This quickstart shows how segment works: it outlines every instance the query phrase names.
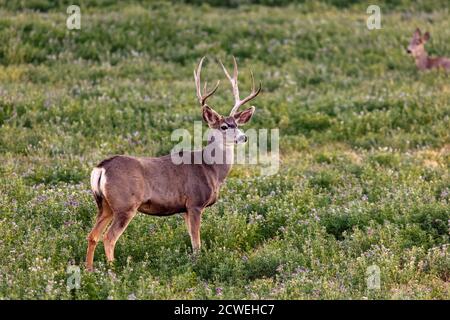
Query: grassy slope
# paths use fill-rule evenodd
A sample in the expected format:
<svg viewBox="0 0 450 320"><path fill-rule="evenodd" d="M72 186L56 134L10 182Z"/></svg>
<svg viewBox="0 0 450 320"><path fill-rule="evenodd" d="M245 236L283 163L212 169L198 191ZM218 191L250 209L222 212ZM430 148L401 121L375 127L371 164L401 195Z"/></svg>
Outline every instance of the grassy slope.
<svg viewBox="0 0 450 320"><path fill-rule="evenodd" d="M127 298L131 293L140 298L450 298L449 288L450 110L449 76L438 72L418 73L404 49L415 26L430 30L433 38L427 47L432 54L450 55L450 22L447 9L427 13L394 11L384 12L382 30L369 32L365 26L365 6L345 10L319 4L276 8L249 6L232 9L149 3L108 8L94 7L83 13L82 31L66 31L64 9L44 13L0 11L0 288L0 298ZM255 103L259 108L249 128L280 128L282 163L278 176L260 177L258 168L236 166L222 191L220 202L206 211L202 231L204 249L197 261L190 258L190 242L182 219L176 216L164 219L138 215L117 244L115 268L106 267L102 244L96 254L97 273L82 275L82 289L68 294L65 288L67 263L83 264L87 234L93 223L96 209L88 188L89 170L102 158L112 154L161 155L171 150L170 132L175 128L192 129L192 121L201 119L194 95L192 69L203 54L229 60L231 54L238 56L243 76L251 68L264 85L264 92ZM367 291L365 269L374 263L381 268L381 291ZM232 97L225 81L212 103L220 111L227 111ZM223 76L217 66L209 63L204 73L212 80ZM248 78L242 77L242 91L249 86Z"/></svg>

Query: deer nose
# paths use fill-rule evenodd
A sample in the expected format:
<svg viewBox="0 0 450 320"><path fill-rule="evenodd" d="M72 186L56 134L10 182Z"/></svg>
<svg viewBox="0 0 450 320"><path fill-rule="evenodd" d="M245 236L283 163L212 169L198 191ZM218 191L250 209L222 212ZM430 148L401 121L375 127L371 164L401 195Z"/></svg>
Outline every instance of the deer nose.
<svg viewBox="0 0 450 320"><path fill-rule="evenodd" d="M237 138L236 143L240 144L238 143L246 143L248 141L248 137L245 135L241 135Z"/></svg>
<svg viewBox="0 0 450 320"><path fill-rule="evenodd" d="M410 54L411 52L411 50L410 49L406 49L407 53Z"/></svg>

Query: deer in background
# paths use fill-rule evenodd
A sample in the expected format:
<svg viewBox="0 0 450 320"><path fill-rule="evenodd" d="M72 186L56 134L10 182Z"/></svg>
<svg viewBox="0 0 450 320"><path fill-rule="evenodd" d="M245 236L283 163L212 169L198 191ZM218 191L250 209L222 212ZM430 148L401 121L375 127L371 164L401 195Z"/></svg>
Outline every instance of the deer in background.
<svg viewBox="0 0 450 320"><path fill-rule="evenodd" d="M93 270L94 253L98 242L106 227L111 223L103 239L107 261L111 263L114 259L114 249L117 241L138 211L146 214L160 216L167 216L179 213L184 213L184 218L191 240L194 253L198 252L201 246L200 233L201 216L206 207L210 206L216 202L221 185L231 170L232 162L216 163L209 161L204 161L200 164L189 163L174 164L171 155L159 157L136 157L121 155L102 160L91 172L91 187L98 209L95 225L87 237L88 243L86 262L86 266L89 271ZM252 92L245 98L240 100L238 85L238 70L236 61L234 57L234 71L232 77L220 61L226 76L231 83L235 102L228 116L222 116L206 104L206 100L215 93L219 85L219 80L211 91L207 91L206 82L202 94L200 76L204 56L194 71L194 76L197 96L201 107L203 118L209 127L218 131L224 138L209 141L207 145L213 144L215 152L224 153L227 159L233 159L234 144L245 143L248 139L238 127L249 122L256 108L252 106L244 111L238 112L240 107L256 97L261 92L261 84L256 91L252 74ZM198 156L202 158L207 157L204 150L189 152L190 159Z"/></svg>
<svg viewBox="0 0 450 320"><path fill-rule="evenodd" d="M407 48L407 53L412 55L419 70L426 70L434 68L442 68L446 70L450 71L450 58L440 57L433 58L429 57L425 49L425 43L430 39L430 33L428 32L422 35L421 31L418 27L414 33L410 43Z"/></svg>

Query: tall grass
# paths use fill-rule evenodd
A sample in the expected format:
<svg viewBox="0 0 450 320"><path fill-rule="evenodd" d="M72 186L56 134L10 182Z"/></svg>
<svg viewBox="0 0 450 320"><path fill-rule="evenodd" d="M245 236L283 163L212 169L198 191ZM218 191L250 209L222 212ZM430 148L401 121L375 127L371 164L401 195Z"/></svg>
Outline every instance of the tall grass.
<svg viewBox="0 0 450 320"><path fill-rule="evenodd" d="M281 1L231 1L201 5L180 2L130 1L81 1L82 30L66 30L66 2L44 0L0 2L0 298L60 299L181 298L229 299L256 298L448 299L450 192L450 87L447 74L436 71L419 73L404 50L416 26L430 31L432 38L427 48L431 54L450 56L450 20L446 1L408 1L382 2L382 30L367 31L365 2L326 1L285 4ZM192 71L201 55L210 57L203 73L211 81L224 77L213 57L230 63L231 54L237 56L241 71L241 91L248 90L251 81L244 76L251 68L263 84L263 92L255 102L257 110L249 128L280 128L282 162L278 175L263 177L254 166L236 166L222 189L219 202L204 213L202 232L204 251L196 260L191 257L190 241L181 217L159 218L137 215L117 244L115 266L107 266L101 244L96 251L96 273L82 273L80 290L66 291L66 269L69 264L83 265L87 236L97 211L88 187L90 169L103 158L116 153L156 156L168 153L174 145L169 136L174 128L192 129L192 121L202 119L195 98ZM231 92L224 81L211 102L214 108L225 113L232 103ZM381 290L368 290L366 269L373 264L381 268Z"/></svg>

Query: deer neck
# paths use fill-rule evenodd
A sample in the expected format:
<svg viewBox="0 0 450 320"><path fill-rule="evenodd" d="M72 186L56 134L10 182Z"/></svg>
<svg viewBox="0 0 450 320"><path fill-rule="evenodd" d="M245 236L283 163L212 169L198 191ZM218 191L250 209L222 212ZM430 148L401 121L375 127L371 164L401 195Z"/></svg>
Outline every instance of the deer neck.
<svg viewBox="0 0 450 320"><path fill-rule="evenodd" d="M419 51L415 56L415 62L417 67L421 70L426 69L428 65L428 62L429 58L427 53L424 48L423 50Z"/></svg>
<svg viewBox="0 0 450 320"><path fill-rule="evenodd" d="M209 140L207 147L203 148L203 153L204 161L216 171L218 175L218 179L222 182L230 172L234 161L234 144L228 144L221 142L216 142L213 140Z"/></svg>

